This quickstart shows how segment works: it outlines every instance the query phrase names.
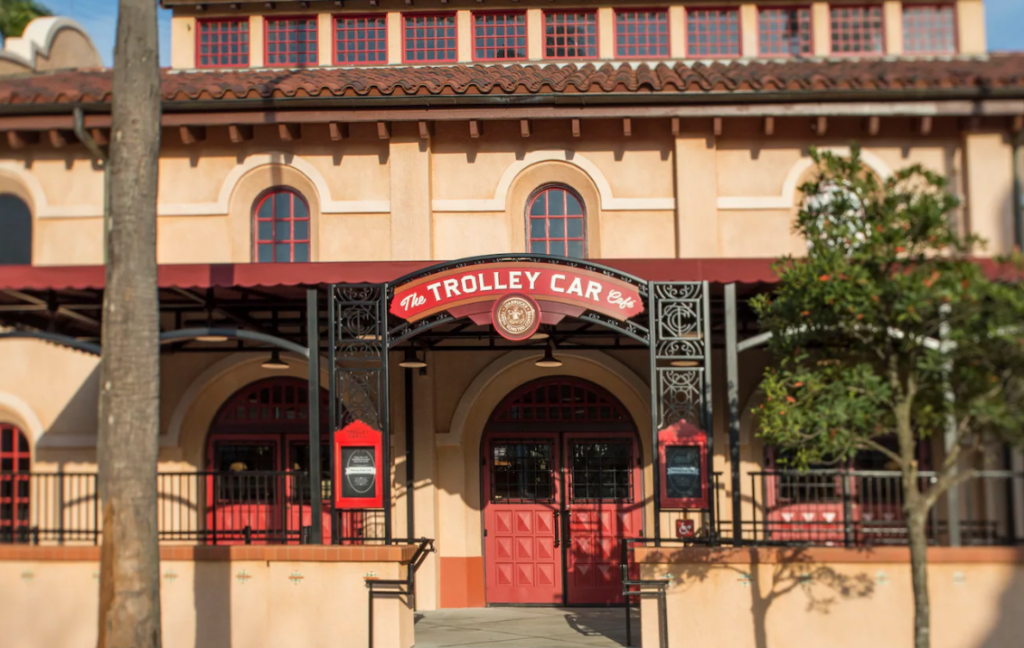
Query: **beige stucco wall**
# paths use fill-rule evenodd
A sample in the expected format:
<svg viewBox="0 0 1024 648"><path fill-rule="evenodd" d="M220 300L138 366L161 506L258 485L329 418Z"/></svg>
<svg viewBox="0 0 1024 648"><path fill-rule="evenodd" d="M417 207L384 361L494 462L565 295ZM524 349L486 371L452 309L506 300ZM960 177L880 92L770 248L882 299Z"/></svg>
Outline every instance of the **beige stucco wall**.
<svg viewBox="0 0 1024 648"><path fill-rule="evenodd" d="M872 646L891 648L912 645L913 604L909 563L904 555L897 559L854 551L835 550L831 553L813 550L782 550L792 563L776 562L761 549L761 564L753 564L747 559L733 561L728 552L692 552L690 559L642 565L641 574L646 578L670 580L667 595L669 646L694 644L726 648L782 648L806 644L808 637L815 637L837 648ZM931 645L937 648L1010 648L1019 644L1024 631L1024 568L1019 553L1012 549L981 550L1003 555L994 560L971 559L972 549L942 549L946 556L933 558L928 570L931 611ZM643 647L658 647L657 601L653 596L642 600ZM965 561L957 561L956 552L964 552ZM670 556L671 548L661 552Z"/></svg>

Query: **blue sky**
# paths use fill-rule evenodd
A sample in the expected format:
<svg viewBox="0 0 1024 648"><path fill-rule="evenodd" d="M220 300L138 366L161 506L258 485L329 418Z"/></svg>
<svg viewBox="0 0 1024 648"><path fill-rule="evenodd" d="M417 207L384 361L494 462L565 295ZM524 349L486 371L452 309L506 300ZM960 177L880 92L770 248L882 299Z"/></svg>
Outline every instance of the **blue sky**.
<svg viewBox="0 0 1024 648"><path fill-rule="evenodd" d="M71 16L82 24L94 40L107 65L112 64L116 24L117 0L42 0L55 14ZM986 0L986 17L989 48L994 51L1024 50L1024 0ZM170 11L160 10L160 49L162 65L169 65L169 37Z"/></svg>

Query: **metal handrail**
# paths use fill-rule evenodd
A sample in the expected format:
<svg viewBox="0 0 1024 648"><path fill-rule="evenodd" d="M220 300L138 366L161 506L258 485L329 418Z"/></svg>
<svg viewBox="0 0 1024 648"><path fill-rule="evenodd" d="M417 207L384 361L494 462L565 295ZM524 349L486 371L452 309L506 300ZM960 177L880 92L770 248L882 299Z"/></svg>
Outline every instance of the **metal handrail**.
<svg viewBox="0 0 1024 648"><path fill-rule="evenodd" d="M373 648L374 640L373 605L375 596L388 595L394 596L409 595L412 609L416 610L415 597L415 575L428 554L436 551L433 545L434 539L424 537L416 539L399 538L390 540L385 544L418 544L417 548L407 567L407 574L405 579L364 579L368 592L368 647ZM392 588L386 591L378 591L374 589L378 586Z"/></svg>

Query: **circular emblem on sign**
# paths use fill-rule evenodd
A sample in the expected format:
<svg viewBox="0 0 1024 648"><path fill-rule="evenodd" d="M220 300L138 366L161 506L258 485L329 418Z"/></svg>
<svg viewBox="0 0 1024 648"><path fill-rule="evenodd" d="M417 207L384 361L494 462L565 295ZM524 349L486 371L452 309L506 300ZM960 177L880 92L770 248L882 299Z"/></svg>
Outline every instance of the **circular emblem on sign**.
<svg viewBox="0 0 1024 648"><path fill-rule="evenodd" d="M353 449L347 459L345 470L345 476L351 489L358 494L364 494L369 492L373 489L376 475L375 458L372 449Z"/></svg>
<svg viewBox="0 0 1024 648"><path fill-rule="evenodd" d="M515 341L525 340L533 335L539 327L540 321L540 308L532 298L526 295L516 293L507 295L497 300L492 310L492 323L497 332L507 339Z"/></svg>

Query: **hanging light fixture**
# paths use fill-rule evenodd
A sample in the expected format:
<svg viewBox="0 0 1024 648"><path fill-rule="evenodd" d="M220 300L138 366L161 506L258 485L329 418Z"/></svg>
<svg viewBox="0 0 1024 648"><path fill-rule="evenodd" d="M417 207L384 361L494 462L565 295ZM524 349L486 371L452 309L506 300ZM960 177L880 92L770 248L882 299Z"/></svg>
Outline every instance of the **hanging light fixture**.
<svg viewBox="0 0 1024 648"><path fill-rule="evenodd" d="M699 366L699 362L694 360L672 360L669 364L675 367L695 367Z"/></svg>
<svg viewBox="0 0 1024 648"><path fill-rule="evenodd" d="M272 350L270 358L261 364L261 367L265 369L276 370L281 370L288 369L289 365L281 359L279 350L275 349Z"/></svg>
<svg viewBox="0 0 1024 648"><path fill-rule="evenodd" d="M417 355L415 348L410 347L405 350L404 359L399 364L400 367L408 369L415 369L428 367L425 360L420 360Z"/></svg>
<svg viewBox="0 0 1024 648"><path fill-rule="evenodd" d="M553 355L555 346L553 340L549 338L543 357L535 363L535 366L543 368L554 368L561 367L563 363Z"/></svg>
<svg viewBox="0 0 1024 648"><path fill-rule="evenodd" d="M228 340L228 336L217 334L208 334L195 337L197 341L210 343L223 342ZM213 329L212 309L208 310L208 315L206 325L207 329Z"/></svg>
<svg viewBox="0 0 1024 648"><path fill-rule="evenodd" d="M537 331L531 336L530 336L529 340L536 341L545 340L549 338L550 334L545 331L544 327L539 327Z"/></svg>

